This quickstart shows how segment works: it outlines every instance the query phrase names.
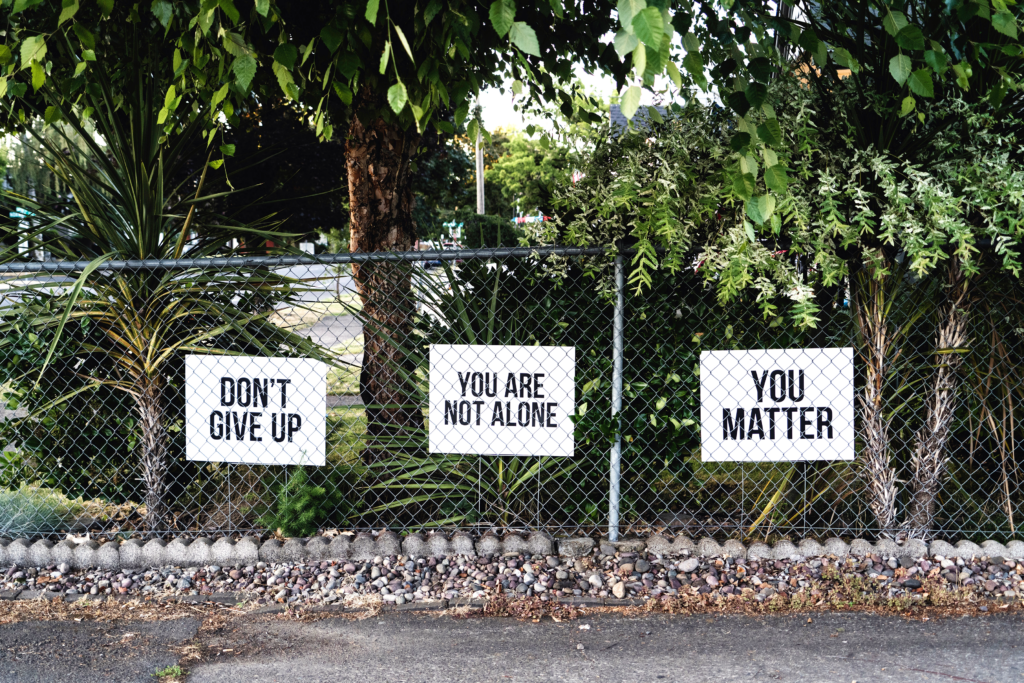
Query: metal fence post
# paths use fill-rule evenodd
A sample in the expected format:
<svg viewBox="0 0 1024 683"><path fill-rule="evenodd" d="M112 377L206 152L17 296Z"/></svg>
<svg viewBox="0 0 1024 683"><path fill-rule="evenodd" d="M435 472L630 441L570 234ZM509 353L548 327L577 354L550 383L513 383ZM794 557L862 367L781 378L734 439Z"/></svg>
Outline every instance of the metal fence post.
<svg viewBox="0 0 1024 683"><path fill-rule="evenodd" d="M614 314L613 333L612 415L617 421L616 429L610 455L609 496L609 513L608 530L609 540L613 542L618 541L619 527L620 481L621 465L621 429L620 416L622 405L623 340L624 332L624 272L622 255L617 255L615 261L616 301Z"/></svg>

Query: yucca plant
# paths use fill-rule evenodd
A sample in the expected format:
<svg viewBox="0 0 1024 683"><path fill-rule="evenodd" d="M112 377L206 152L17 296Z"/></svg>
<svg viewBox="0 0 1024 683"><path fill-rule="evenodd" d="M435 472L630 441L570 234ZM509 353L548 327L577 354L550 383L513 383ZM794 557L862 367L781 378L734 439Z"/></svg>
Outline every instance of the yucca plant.
<svg viewBox="0 0 1024 683"><path fill-rule="evenodd" d="M427 430L410 430L376 447L386 452L368 467L375 480L367 488L378 495L377 503L367 511L372 514L390 513L413 518L419 510L431 513L429 526L462 525L484 522L506 526L530 526L530 518L539 512L537 491L557 484L577 468L579 460L554 457L426 454ZM545 305L546 297L537 295L547 284L541 267L510 267L498 262L485 263L474 261L466 263L457 271L445 262L439 274L406 265L420 307L415 331L402 335L377 327L361 312L368 334L372 331L390 344L402 346L398 355L412 363L413 371L395 364L393 369L401 381L415 388L412 398L418 407L427 405L427 372L429 365L429 343L526 345L566 343L557 336L565 330L556 308Z"/></svg>
<svg viewBox="0 0 1024 683"><path fill-rule="evenodd" d="M131 396L137 416L140 441L141 476L145 486L146 524L154 532L165 524L168 511L166 493L172 411L185 354L258 355L301 355L331 362L331 355L308 340L267 321L276 301L296 305L301 283L259 266L228 269L104 268L111 260L200 258L231 253L227 246L235 239L255 247L288 238L270 216L252 225L200 214L202 206L217 195L202 194L211 155L193 176L182 170L201 142L205 112L199 107L192 122L176 135L168 136L159 120L156 87L140 73L135 98L118 99L98 66L93 83L73 105L54 90L47 92L46 121L59 120L87 144L85 154L66 153L52 136L35 135L35 141L68 194L64 200L46 203L8 192L1 194L4 205L28 209L34 215L32 228L8 221L2 230L18 244L4 252L4 260L20 259L20 248L31 243L41 244L58 259L87 262L71 283L42 279L8 290L9 304L0 311L0 353L9 352L9 327L27 319L38 330L55 331L44 365L26 370L20 384L38 387L53 362L87 382L73 393L105 385ZM57 396L36 407L36 414L51 410L73 395L58 391ZM63 343L66 333L80 326L88 331L78 344ZM87 118L96 129L86 131Z"/></svg>

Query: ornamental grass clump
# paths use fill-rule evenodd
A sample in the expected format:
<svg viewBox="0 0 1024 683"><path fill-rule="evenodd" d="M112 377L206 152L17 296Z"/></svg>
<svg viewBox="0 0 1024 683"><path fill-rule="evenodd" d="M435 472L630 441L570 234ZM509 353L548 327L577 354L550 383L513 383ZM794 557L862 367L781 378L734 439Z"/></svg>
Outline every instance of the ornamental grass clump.
<svg viewBox="0 0 1024 683"><path fill-rule="evenodd" d="M82 502L69 499L58 491L35 484L23 483L18 489L0 489L0 536L43 535L51 534L67 528L70 523L83 512Z"/></svg>

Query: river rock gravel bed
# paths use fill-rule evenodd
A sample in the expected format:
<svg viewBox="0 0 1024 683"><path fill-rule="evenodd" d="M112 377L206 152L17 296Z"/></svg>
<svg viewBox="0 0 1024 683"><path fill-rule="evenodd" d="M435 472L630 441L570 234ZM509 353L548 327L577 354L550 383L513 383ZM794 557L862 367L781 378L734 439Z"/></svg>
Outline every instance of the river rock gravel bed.
<svg viewBox="0 0 1024 683"><path fill-rule="evenodd" d="M289 564L256 563L242 567L167 567L142 571L71 570L66 564L42 568L11 568L0 573L0 591L30 591L43 596L122 596L157 599L230 593L257 604L343 604L359 600L361 596L378 596L385 602L400 605L424 601L484 599L498 595L545 600L574 598L645 599L661 596L714 594L742 596L763 603L776 595L816 597L839 588L884 599L903 598L918 599L938 590L958 592L962 599L1024 599L1024 561L1000 557L965 559L934 556L924 558L869 556L840 558L829 556L783 560L764 560L723 557L668 556L626 552L608 555L595 553L581 559L533 555L426 558L412 559L402 556L377 557L364 563L344 560Z"/></svg>

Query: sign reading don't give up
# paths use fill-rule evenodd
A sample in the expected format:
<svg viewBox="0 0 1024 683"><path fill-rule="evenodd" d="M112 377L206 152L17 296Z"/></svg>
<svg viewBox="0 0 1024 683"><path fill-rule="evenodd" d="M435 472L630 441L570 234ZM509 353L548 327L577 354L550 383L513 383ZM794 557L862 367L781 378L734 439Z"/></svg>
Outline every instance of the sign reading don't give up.
<svg viewBox="0 0 1024 683"><path fill-rule="evenodd" d="M326 365L311 359L193 355L186 357L186 459L192 461L225 462L270 465L325 465Z"/></svg>

